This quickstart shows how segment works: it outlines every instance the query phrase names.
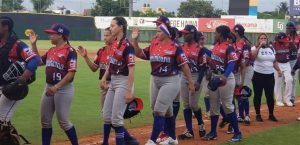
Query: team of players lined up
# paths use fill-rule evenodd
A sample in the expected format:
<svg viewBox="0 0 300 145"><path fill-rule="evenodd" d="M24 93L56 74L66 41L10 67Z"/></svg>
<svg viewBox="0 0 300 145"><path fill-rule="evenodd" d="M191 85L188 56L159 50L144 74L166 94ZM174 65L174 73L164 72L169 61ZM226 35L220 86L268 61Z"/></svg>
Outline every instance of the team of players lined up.
<svg viewBox="0 0 300 145"><path fill-rule="evenodd" d="M260 112L260 101L263 89L265 90L269 112L269 120L278 121L274 115L274 77L275 79L275 91L281 90L283 78L285 82L285 91L276 93L276 105L281 106L293 106L295 99L295 71L300 65L300 58L297 59L298 50L300 43L300 38L297 34L295 24L290 21L287 25L287 33L279 33L276 37L274 42L269 43L266 34L261 34L257 40L257 44L251 48L251 43L244 35L245 30L242 25L236 25L231 29L227 26L222 25L216 28L214 43L211 49L205 48L204 43L205 36L192 25L188 25L181 31L171 27L169 19L161 15L155 22L157 26L157 33L151 41L150 45L141 50L138 43L139 31L136 27L132 31L131 41L126 38L127 30L127 21L122 17L115 17L104 33L104 38L106 46L100 49L92 62L88 57L86 48L79 46L77 50L84 59L92 71L100 70L101 103L104 123L103 145L108 145L111 128L115 129L116 139L116 145L136 145L140 144L137 139L130 135L124 126L124 120L123 116L127 103L134 99L132 94L134 78L135 57L150 61L151 67L150 90L151 107L154 119L151 135L146 145L154 145L158 143L164 145L178 144L178 139L193 139L195 134L192 127L192 115L197 119L199 136L204 140L217 140L217 127L219 115L223 116L223 120L219 123L219 127L223 127L228 124L228 133L233 133L232 142L240 141L242 137L238 122L243 122L247 125L250 125L249 108L249 95L251 91L247 87L252 79L254 91L254 103L257 121L263 121ZM42 61L38 62L37 36L32 30L30 37L32 50L24 46L24 57L28 56L27 62L35 60L27 65L27 69L34 73L37 65L46 64L46 86L42 99L41 115L42 131L42 145L50 145L52 133L52 116L55 111L60 125L65 131L73 145L78 144L75 128L68 118L69 109L74 91L72 83L76 70L77 64L76 52L69 44L69 29L62 24L55 24L49 29L45 30L51 41L56 47L49 49L45 55L40 57ZM3 94L0 99L0 122L10 122L12 115L20 101L8 101ZM184 107L183 113L186 126L186 131L177 136L175 132L176 120L180 105L180 96ZM204 91L205 106L211 121L211 127L209 133L205 130L201 109L199 105L200 91ZM270 82L268 87L259 85L262 78L269 79L265 82ZM238 102L238 116L235 110L235 97ZM180 43L178 39L183 35L184 42Z"/></svg>

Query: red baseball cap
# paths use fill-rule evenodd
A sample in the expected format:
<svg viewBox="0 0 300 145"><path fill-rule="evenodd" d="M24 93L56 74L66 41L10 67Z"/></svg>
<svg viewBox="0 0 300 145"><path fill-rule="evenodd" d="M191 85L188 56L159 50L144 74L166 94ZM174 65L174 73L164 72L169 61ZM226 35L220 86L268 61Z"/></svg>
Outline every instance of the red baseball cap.
<svg viewBox="0 0 300 145"><path fill-rule="evenodd" d="M61 34L62 35L66 37L68 37L70 33L69 29L63 24L61 24L57 23L59 24L54 24L50 27L52 28L45 29L44 32L49 33Z"/></svg>
<svg viewBox="0 0 300 145"><path fill-rule="evenodd" d="M164 16L159 16L161 17L158 17L156 21L154 21L152 22L158 24L156 25L165 24L170 24L170 22L168 18Z"/></svg>

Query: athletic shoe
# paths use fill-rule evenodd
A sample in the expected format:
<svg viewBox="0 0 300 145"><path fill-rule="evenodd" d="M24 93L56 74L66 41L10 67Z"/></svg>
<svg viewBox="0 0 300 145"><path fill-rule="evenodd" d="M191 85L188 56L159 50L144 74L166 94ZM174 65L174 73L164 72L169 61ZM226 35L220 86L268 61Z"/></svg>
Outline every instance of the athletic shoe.
<svg viewBox="0 0 300 145"><path fill-rule="evenodd" d="M237 119L238 122L240 123L244 122L244 119L243 118L239 116Z"/></svg>
<svg viewBox="0 0 300 145"><path fill-rule="evenodd" d="M261 122L263 122L263 120L261 116L262 115L256 115L256 121Z"/></svg>
<svg viewBox="0 0 300 145"><path fill-rule="evenodd" d="M286 106L281 102L276 102L276 105L280 107Z"/></svg>
<svg viewBox="0 0 300 145"><path fill-rule="evenodd" d="M187 130L185 132L180 135L178 135L178 139L180 140L184 140L193 139L194 137L194 136L193 132L191 132Z"/></svg>
<svg viewBox="0 0 300 145"><path fill-rule="evenodd" d="M198 125L199 129L199 134L200 138L204 136L205 136L206 133L204 124L200 124L202 125Z"/></svg>
<svg viewBox="0 0 300 145"><path fill-rule="evenodd" d="M150 140L149 139L145 145L156 145L156 143L154 141Z"/></svg>
<svg viewBox="0 0 300 145"><path fill-rule="evenodd" d="M249 116L245 116L244 123L245 121L245 125L249 126L250 124L250 117Z"/></svg>
<svg viewBox="0 0 300 145"><path fill-rule="evenodd" d="M164 132L160 134L156 141L158 143L162 142L168 139L170 137L165 133Z"/></svg>
<svg viewBox="0 0 300 145"><path fill-rule="evenodd" d="M293 103L289 101L285 103L287 104L286 105L289 107L293 107Z"/></svg>
<svg viewBox="0 0 300 145"><path fill-rule="evenodd" d="M223 118L221 122L219 124L219 128L223 128L229 123L228 120L227 120Z"/></svg>
<svg viewBox="0 0 300 145"><path fill-rule="evenodd" d="M233 134L235 135L231 138L231 142L236 142L241 141L242 137L242 134L240 133L236 134Z"/></svg>
<svg viewBox="0 0 300 145"><path fill-rule="evenodd" d="M137 139L133 138L132 136L131 139L127 140L125 140L125 145L139 145L140 144L138 140L137 142Z"/></svg>
<svg viewBox="0 0 300 145"><path fill-rule="evenodd" d="M274 115L269 115L269 120L272 121L277 122L278 121Z"/></svg>
<svg viewBox="0 0 300 145"><path fill-rule="evenodd" d="M300 121L300 117L299 117L295 120Z"/></svg>
<svg viewBox="0 0 300 145"><path fill-rule="evenodd" d="M173 138L169 137L168 139L164 141L159 143L161 145L178 145L178 140L176 139L175 141Z"/></svg>
<svg viewBox="0 0 300 145"><path fill-rule="evenodd" d="M207 141L212 140L216 140L217 138L217 134L215 133L211 132L207 134L203 137L200 139Z"/></svg>
<svg viewBox="0 0 300 145"><path fill-rule="evenodd" d="M226 133L229 134L233 134L234 132L234 130L232 126L231 125L230 123L229 125Z"/></svg>

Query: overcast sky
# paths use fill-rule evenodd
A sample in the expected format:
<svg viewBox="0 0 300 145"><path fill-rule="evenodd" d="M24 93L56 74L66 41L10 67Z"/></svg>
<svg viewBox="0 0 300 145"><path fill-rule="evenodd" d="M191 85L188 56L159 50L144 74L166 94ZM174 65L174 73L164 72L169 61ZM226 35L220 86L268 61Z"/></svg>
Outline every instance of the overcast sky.
<svg viewBox="0 0 300 145"><path fill-rule="evenodd" d="M187 0L132 0L135 1L134 5L134 9L139 11L144 3L149 3L152 8L163 7L167 9L167 11L173 11L177 12L177 10L181 2ZM68 9L71 9L76 11L81 12L85 9L88 9L92 7L96 2L96 0L55 0L53 6L50 7L53 9L57 9L58 6L64 6ZM270 11L274 10L279 3L283 1L287 1L289 3L290 0L257 0L259 1L258 10L260 12L266 11ZM212 0L213 4L216 8L222 9L226 11L228 10L229 0ZM24 0L24 4L23 4L28 10L32 10L32 5L30 1L31 0Z"/></svg>

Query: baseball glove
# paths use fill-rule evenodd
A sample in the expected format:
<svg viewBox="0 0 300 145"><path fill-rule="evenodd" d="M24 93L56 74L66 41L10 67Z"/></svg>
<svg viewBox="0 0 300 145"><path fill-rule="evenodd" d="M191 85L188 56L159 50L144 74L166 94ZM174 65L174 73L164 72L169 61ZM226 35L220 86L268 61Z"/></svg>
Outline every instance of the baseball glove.
<svg viewBox="0 0 300 145"><path fill-rule="evenodd" d="M17 80L6 85L2 88L2 94L6 97L11 100L21 100L25 98L27 96L29 89L27 84L26 81L19 79L17 79Z"/></svg>
<svg viewBox="0 0 300 145"><path fill-rule="evenodd" d="M11 125L5 125L0 123L0 138L1 142L0 144L3 145L21 145L19 136L16 129Z"/></svg>
<svg viewBox="0 0 300 145"><path fill-rule="evenodd" d="M226 84L226 80L223 78L219 76L214 76L209 80L208 84L207 88L208 86L208 90L209 88L211 91L215 91L219 88L218 87L222 86Z"/></svg>
<svg viewBox="0 0 300 145"><path fill-rule="evenodd" d="M124 119L128 119L133 117L140 113L140 112L143 108L143 101L139 98L135 98L134 100L127 104L127 106L125 112L123 116Z"/></svg>
<svg viewBox="0 0 300 145"><path fill-rule="evenodd" d="M250 88L247 86L243 86L240 91L241 98L242 97L247 98L251 96L252 95L252 91L251 88Z"/></svg>

